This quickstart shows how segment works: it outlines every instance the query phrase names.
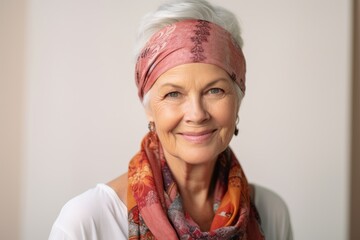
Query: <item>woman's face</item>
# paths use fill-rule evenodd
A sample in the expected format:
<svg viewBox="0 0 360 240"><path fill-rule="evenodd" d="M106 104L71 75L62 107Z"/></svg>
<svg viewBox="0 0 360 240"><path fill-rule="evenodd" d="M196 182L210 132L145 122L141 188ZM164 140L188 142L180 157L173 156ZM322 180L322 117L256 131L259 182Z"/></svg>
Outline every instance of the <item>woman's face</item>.
<svg viewBox="0 0 360 240"><path fill-rule="evenodd" d="M156 131L161 142L167 162L173 159L184 161L189 164L200 164L215 160L219 154L227 147L234 133L236 119L238 108L238 98L234 84L227 73L222 69L214 65L201 63L190 63L175 67L167 71L160 76L151 89L149 95L149 100L147 108L147 114L149 121L153 121L155 124Z"/></svg>

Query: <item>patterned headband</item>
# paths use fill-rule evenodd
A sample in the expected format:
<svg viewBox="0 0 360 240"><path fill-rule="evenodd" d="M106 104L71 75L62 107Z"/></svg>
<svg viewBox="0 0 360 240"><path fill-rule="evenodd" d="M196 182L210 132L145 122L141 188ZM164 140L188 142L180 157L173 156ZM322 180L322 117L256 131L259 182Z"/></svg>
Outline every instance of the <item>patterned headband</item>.
<svg viewBox="0 0 360 240"><path fill-rule="evenodd" d="M143 49L137 60L135 68L136 76L136 84L138 88L138 95L142 101L144 96L148 92L159 76L168 70L179 65L189 63L204 63L213 64L225 70L240 88L242 92L245 92L245 59L241 49L233 39L230 33L221 27L213 23L202 20L184 20L167 26L152 36Z"/></svg>

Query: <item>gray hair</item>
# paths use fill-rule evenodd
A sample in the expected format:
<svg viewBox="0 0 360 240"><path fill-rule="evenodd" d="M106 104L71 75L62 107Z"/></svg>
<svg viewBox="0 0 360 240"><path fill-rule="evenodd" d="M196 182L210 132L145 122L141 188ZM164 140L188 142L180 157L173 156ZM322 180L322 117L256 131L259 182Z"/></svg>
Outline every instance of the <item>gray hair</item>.
<svg viewBox="0 0 360 240"><path fill-rule="evenodd" d="M240 34L240 29L237 18L234 14L223 7L212 5L205 0L170 0L158 7L158 9L145 15L140 23L137 39L135 45L135 58L137 59L146 43L151 37L155 33L166 26L173 23L187 19L195 19L204 20L215 23L230 32L232 36L239 46L243 47L243 41ZM236 91L239 99L239 107L244 94L240 89L241 88L236 87ZM147 107L149 91L144 97L143 101L143 105Z"/></svg>

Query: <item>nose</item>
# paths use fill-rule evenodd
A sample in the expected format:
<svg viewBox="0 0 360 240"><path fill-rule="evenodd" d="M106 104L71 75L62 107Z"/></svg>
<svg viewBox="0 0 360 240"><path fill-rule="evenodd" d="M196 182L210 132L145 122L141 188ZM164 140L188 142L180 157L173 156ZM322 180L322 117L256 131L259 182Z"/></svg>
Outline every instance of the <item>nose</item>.
<svg viewBox="0 0 360 240"><path fill-rule="evenodd" d="M187 103L185 109L184 118L187 123L191 123L200 124L205 122L210 118L210 114L207 110L207 108L206 104L200 96L194 96L188 98Z"/></svg>

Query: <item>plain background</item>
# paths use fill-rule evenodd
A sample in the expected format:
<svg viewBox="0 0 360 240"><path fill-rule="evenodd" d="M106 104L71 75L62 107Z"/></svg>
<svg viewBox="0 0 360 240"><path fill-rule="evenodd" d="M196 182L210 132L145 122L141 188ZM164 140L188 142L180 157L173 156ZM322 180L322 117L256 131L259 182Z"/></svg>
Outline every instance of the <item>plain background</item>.
<svg viewBox="0 0 360 240"><path fill-rule="evenodd" d="M61 208L69 199L101 182L106 182L126 171L128 162L139 148L140 141L147 130L147 122L136 92L133 75L134 62L132 49L138 22L143 14L156 8L160 1L71 0L0 0L1 51L0 64L1 149L0 164L1 196L0 239L46 239L53 223ZM351 27L351 0L292 0L256 1L212 0L235 12L242 27L245 54L247 59L247 92L240 111L240 133L231 143L250 181L270 188L280 194L287 203L290 211L295 239L347 239L348 233L350 138Z"/></svg>

